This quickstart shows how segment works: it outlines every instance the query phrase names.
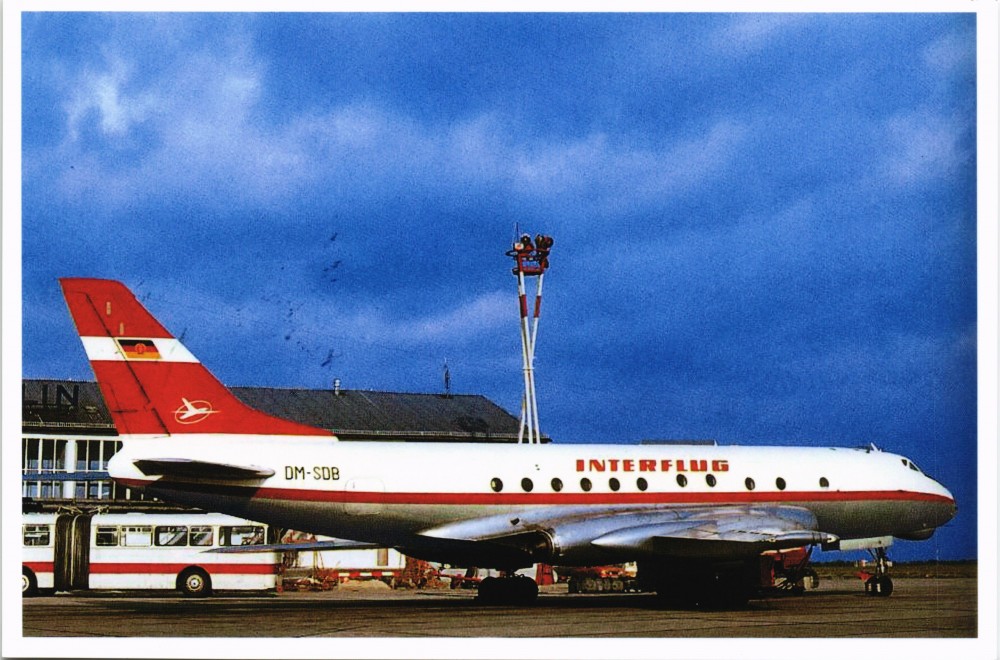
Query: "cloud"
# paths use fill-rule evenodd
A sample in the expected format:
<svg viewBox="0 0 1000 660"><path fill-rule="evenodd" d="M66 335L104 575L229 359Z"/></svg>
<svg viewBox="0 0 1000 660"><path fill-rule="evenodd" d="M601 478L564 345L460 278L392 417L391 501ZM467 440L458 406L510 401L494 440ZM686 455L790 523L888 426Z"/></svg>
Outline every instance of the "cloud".
<svg viewBox="0 0 1000 660"><path fill-rule="evenodd" d="M276 113L268 84L270 61L251 47L252 40L238 30L201 50L165 52L162 61L151 62L122 46L103 45L104 58L61 83L67 98L64 130L66 139L56 148L28 156L33 171L54 171L65 199L81 203L92 198L109 210L120 210L155 199L184 200L216 210L251 207L278 210L303 197L346 205L383 195L381 185L393 183L418 194L446 189L468 191L488 187L505 191L510 198L551 207L597 206L602 212L642 208L689 189L724 169L742 144L747 128L729 117L707 118L700 129L667 136L656 146L638 146L619 134L599 129L556 136L534 133L499 111L471 112L443 128L361 96L327 96L325 108L317 103ZM71 162L72 168L52 166Z"/></svg>
<svg viewBox="0 0 1000 660"><path fill-rule="evenodd" d="M763 49L775 39L797 29L808 22L816 20L810 14L783 13L770 13L758 14L746 13L734 15L719 28L708 35L706 41L713 50L725 52L735 56L744 56Z"/></svg>
<svg viewBox="0 0 1000 660"><path fill-rule="evenodd" d="M976 52L975 41L975 35L953 32L944 35L930 43L923 51L922 60L925 66L931 71L940 75L951 75L955 73L963 73L974 60Z"/></svg>
<svg viewBox="0 0 1000 660"><path fill-rule="evenodd" d="M888 150L885 170L891 181L901 185L911 185L949 176L968 162L971 156L964 145L968 129L968 120L962 120L925 110L919 110L915 112L896 115L885 121L884 129L888 139Z"/></svg>

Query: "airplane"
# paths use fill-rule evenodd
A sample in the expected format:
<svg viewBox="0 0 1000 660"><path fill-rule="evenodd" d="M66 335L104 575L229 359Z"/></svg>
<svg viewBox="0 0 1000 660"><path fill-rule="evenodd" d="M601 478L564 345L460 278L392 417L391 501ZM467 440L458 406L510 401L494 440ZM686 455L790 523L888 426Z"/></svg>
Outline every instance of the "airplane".
<svg viewBox="0 0 1000 660"><path fill-rule="evenodd" d="M754 593L762 552L804 546L834 550L867 549L878 559L869 592L887 596L892 592L886 550L896 538L924 541L958 511L951 493L907 458L874 448L591 444L529 444L340 442L331 431L268 415L241 402L118 281L87 278L64 278L59 281L86 353L123 445L107 466L115 481L161 499L338 539L324 547L394 547L411 557L455 565L497 569L502 575L482 581L477 597L486 603L527 602L538 597L536 582L516 572L539 562L567 567L638 562L639 580L668 600L696 606L744 605ZM466 466L445 476L434 467L445 462Z"/></svg>

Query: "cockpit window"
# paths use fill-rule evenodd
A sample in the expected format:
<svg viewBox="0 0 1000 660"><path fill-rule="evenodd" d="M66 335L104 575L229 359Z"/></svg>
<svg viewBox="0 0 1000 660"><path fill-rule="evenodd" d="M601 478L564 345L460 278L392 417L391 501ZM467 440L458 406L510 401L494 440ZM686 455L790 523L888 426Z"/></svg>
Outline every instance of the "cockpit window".
<svg viewBox="0 0 1000 660"><path fill-rule="evenodd" d="M922 473L922 472L913 462L909 460L904 458L902 461L903 465L909 467L911 470Z"/></svg>

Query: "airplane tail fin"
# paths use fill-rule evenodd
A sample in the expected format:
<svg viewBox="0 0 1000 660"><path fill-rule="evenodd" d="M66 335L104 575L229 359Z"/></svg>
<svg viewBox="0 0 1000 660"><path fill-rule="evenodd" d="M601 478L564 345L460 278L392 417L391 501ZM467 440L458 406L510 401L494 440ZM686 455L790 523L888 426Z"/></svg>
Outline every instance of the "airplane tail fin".
<svg viewBox="0 0 1000 660"><path fill-rule="evenodd" d="M124 285L117 281L86 278L62 278L60 282L69 308L109 411L120 434L247 434L332 436L330 431L275 417L249 407L238 399L153 317Z"/></svg>

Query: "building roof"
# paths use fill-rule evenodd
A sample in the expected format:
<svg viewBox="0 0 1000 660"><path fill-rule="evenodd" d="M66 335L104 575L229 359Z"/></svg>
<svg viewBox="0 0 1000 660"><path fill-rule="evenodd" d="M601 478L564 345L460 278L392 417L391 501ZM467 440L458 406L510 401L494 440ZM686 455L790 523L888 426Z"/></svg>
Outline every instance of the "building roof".
<svg viewBox="0 0 1000 660"><path fill-rule="evenodd" d="M232 392L246 404L271 414L298 422L332 430L342 440L378 439L385 440L440 441L517 442L520 421L484 396L405 393L362 390L320 390L254 387L232 387ZM114 426L96 383L77 381L24 379L22 409L24 432L114 434Z"/></svg>

